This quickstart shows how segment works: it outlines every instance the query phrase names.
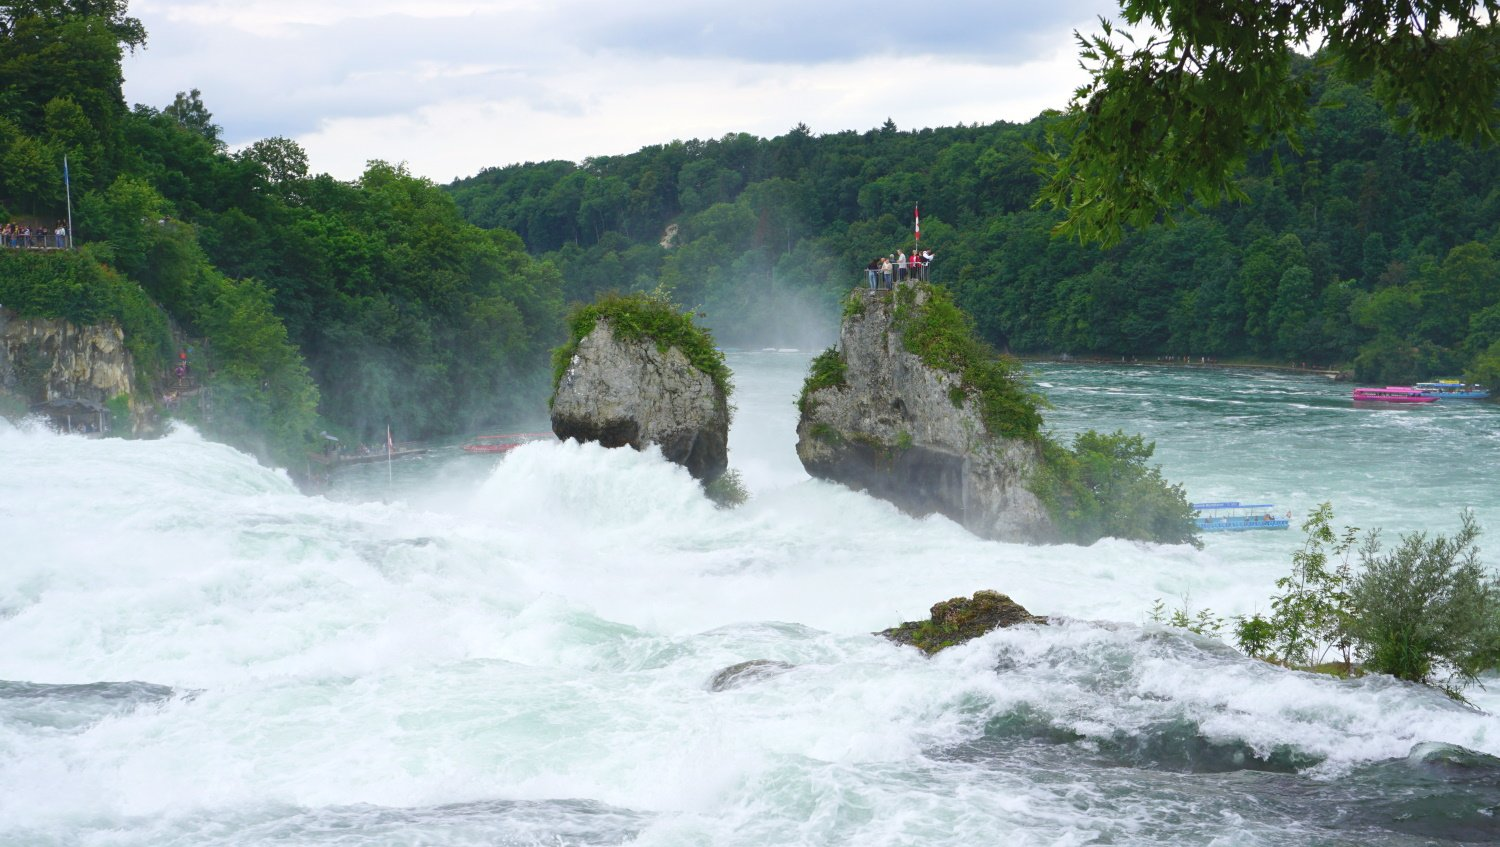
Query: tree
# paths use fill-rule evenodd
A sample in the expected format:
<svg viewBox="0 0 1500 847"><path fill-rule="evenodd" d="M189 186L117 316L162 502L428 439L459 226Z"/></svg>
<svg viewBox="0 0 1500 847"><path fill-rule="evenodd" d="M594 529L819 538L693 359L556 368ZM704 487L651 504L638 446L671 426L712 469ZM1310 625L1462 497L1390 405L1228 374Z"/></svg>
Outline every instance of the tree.
<svg viewBox="0 0 1500 847"><path fill-rule="evenodd" d="M1106 434L1091 430L1075 435L1071 450L1048 439L1042 442L1043 464L1028 484L1048 509L1063 539L1076 543L1090 543L1104 536L1167 543L1186 543L1198 548L1202 546L1181 484L1167 484L1158 466L1147 465L1156 446L1139 435L1127 435L1122 431Z"/></svg>
<svg viewBox="0 0 1500 847"><path fill-rule="evenodd" d="M1119 0L1124 22L1162 34L1137 37L1101 18L1103 35L1077 38L1083 65L1093 78L1076 90L1069 107L1048 127L1050 145L1043 157L1049 176L1038 200L1067 211L1056 231L1088 242L1118 243L1125 229L1173 219L1173 210L1192 200L1209 204L1247 197L1234 178L1251 154L1285 139L1296 148L1310 120L1310 76L1292 50L1321 42L1321 59L1337 61L1344 76L1374 83L1374 95L1404 125L1427 135L1493 143L1499 126L1500 62L1495 61L1500 4L1492 0L1229 0L1207 4L1190 0Z"/></svg>
<svg viewBox="0 0 1500 847"><path fill-rule="evenodd" d="M1349 591L1351 572L1348 556L1354 546L1357 529L1346 527L1342 536L1336 536L1332 528L1333 511L1330 503L1325 502L1312 512L1301 527L1307 534L1302 549L1293 553L1291 574L1278 580L1276 584L1281 593L1273 597L1269 633L1252 624L1254 635L1268 636L1269 646L1284 664L1299 667L1313 667L1321 662L1329 649L1338 649L1347 673L1352 664L1352 641L1349 632L1354 612ZM1242 642L1248 633L1240 631ZM1257 644L1262 650L1268 645Z"/></svg>
<svg viewBox="0 0 1500 847"><path fill-rule="evenodd" d="M122 46L132 50L144 44L145 32L138 20L124 16L125 0L32 0L0 4L0 115L10 115L28 134L41 135L45 129L45 103L62 94L71 97L93 124L98 138L108 146L116 141L116 122L126 109L120 87L123 80L121 69Z"/></svg>
<svg viewBox="0 0 1500 847"><path fill-rule="evenodd" d="M201 91L195 88L188 93L178 92L175 96L173 103L163 109L163 114L177 121L180 126L205 138L218 150L222 150L225 145L221 138L222 128L213 122L212 116L201 99Z"/></svg>
<svg viewBox="0 0 1500 847"><path fill-rule="evenodd" d="M285 188L290 184L308 178L308 159L305 151L296 141L279 136L256 141L237 155L256 164L261 170L266 181L271 185Z"/></svg>
<svg viewBox="0 0 1500 847"><path fill-rule="evenodd" d="M1364 650L1366 668L1415 682L1428 682L1439 670L1448 670L1457 684L1471 683L1494 657L1497 586L1479 561L1476 540L1480 532L1471 512L1463 513L1459 532L1450 538L1441 534L1429 540L1425 533L1406 534L1395 549L1385 554L1376 533L1370 533L1359 552L1363 571L1352 585L1353 600L1359 611L1351 626L1352 635Z"/></svg>
<svg viewBox="0 0 1500 847"><path fill-rule="evenodd" d="M14 38L20 25L27 19L39 19L53 21L69 18L93 17L103 19L119 43L133 50L144 45L146 40L146 31L139 20L126 15L128 0L11 0L0 5L0 38Z"/></svg>

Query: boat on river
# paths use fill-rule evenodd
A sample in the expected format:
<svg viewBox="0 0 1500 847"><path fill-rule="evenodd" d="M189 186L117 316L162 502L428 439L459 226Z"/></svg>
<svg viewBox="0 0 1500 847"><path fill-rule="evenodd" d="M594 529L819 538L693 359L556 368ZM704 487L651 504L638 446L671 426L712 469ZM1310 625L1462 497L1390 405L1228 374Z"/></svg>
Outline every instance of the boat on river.
<svg viewBox="0 0 1500 847"><path fill-rule="evenodd" d="M1408 386L1390 386L1383 388L1354 388L1352 398L1355 402L1376 402L1387 403L1418 404L1435 402L1437 398L1414 387Z"/></svg>
<svg viewBox="0 0 1500 847"><path fill-rule="evenodd" d="M1236 501L1225 502L1194 503L1189 506L1198 513L1194 520L1196 527L1203 532L1223 532L1265 530L1284 530L1290 528L1291 512L1287 512L1283 515L1278 515L1273 504L1249 504Z"/></svg>
<svg viewBox="0 0 1500 847"><path fill-rule="evenodd" d="M362 449L351 453L338 450L308 456L309 460L331 468L352 465L399 460L423 456L429 452L428 448L403 446L387 450Z"/></svg>
<svg viewBox="0 0 1500 847"><path fill-rule="evenodd" d="M1433 382L1420 382L1415 384L1415 388L1440 400L1465 399L1487 399L1490 395L1490 390L1476 383L1464 383L1457 380L1438 380Z"/></svg>
<svg viewBox="0 0 1500 847"><path fill-rule="evenodd" d="M533 441L554 439L555 435L549 431L540 433L509 433L477 436L461 447L463 451L475 454L504 454L522 445Z"/></svg>

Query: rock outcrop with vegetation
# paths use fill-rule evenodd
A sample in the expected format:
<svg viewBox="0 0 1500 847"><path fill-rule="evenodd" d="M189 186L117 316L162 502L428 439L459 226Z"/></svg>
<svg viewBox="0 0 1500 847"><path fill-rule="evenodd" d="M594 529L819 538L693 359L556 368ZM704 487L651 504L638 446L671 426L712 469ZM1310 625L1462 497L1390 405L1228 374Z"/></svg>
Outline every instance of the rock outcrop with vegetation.
<svg viewBox="0 0 1500 847"><path fill-rule="evenodd" d="M1033 615L1006 595L992 590L980 590L970 598L956 597L932 605L929 620L907 622L881 632L883 636L899 643L914 646L931 655L947 647L954 646L982 636L995 629L1023 624L1046 624L1047 618Z"/></svg>
<svg viewBox="0 0 1500 847"><path fill-rule="evenodd" d="M847 301L839 348L822 353L814 362L799 402L798 455L809 474L871 493L914 515L943 514L984 538L1034 542L1051 540L1058 535L1042 502L1025 485L1042 461L1037 434L1041 419L1013 361L997 357L974 338L966 318L943 289L923 284L901 286L896 292L854 290Z"/></svg>
<svg viewBox="0 0 1500 847"><path fill-rule="evenodd" d="M81 326L59 319L19 319L7 310L0 308L0 392L10 392L30 404L71 398L103 406L120 395L129 396L134 390L134 363L120 327L115 322Z"/></svg>
<svg viewBox="0 0 1500 847"><path fill-rule="evenodd" d="M554 391L551 404L552 428L559 438L598 442L608 447L657 445L666 459L682 465L697 479L710 482L727 469L729 372L710 336L668 303L642 295L610 296L579 310L572 316L570 340L554 352Z"/></svg>
<svg viewBox="0 0 1500 847"><path fill-rule="evenodd" d="M981 537L1007 541L1091 543L1105 536L1169 543L1198 543L1190 509L1181 486L1166 483L1158 467L1147 465L1155 447L1139 436L1089 431L1076 436L1070 449L1041 433L1040 399L1031 392L1015 360L999 355L977 338L972 322L943 288L922 284L901 285L893 292L856 289L846 301L840 344L815 358L799 401L798 454L809 474L864 490L914 515L943 514Z"/></svg>

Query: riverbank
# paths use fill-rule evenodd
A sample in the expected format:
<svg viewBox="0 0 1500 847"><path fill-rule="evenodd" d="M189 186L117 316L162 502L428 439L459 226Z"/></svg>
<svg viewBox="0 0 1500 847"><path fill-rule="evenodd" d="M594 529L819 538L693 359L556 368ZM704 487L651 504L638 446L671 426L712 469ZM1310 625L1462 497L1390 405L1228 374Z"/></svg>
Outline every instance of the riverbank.
<svg viewBox="0 0 1500 847"><path fill-rule="evenodd" d="M1207 357L1157 357L1143 358L1128 356L1113 357L1079 356L1068 354L1012 354L1017 359L1024 362L1056 362L1069 364L1192 368L1197 369L1250 370L1321 375L1337 381L1353 381L1353 370L1320 366L1277 364L1246 360L1220 360Z"/></svg>

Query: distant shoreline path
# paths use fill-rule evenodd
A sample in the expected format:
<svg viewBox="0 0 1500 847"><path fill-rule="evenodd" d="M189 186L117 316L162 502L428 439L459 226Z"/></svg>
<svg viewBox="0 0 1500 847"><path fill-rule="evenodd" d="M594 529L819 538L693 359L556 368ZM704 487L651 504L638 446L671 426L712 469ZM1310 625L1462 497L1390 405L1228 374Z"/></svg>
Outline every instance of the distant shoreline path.
<svg viewBox="0 0 1500 847"><path fill-rule="evenodd" d="M1256 370L1289 373L1320 375L1338 381L1352 380L1352 372L1331 367L1288 365L1224 361L1191 361L1182 357L1159 359L1143 359L1131 357L1108 358L1102 357L1085 357L1060 354L1029 354L1014 356L1018 360L1029 363L1051 362L1061 364L1104 365L1116 366L1238 370Z"/></svg>

